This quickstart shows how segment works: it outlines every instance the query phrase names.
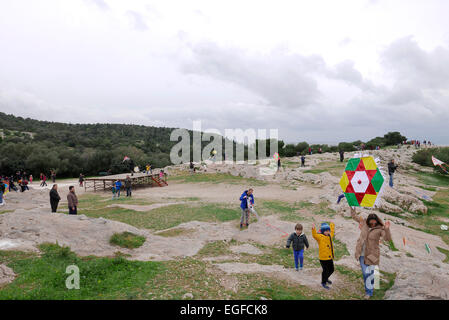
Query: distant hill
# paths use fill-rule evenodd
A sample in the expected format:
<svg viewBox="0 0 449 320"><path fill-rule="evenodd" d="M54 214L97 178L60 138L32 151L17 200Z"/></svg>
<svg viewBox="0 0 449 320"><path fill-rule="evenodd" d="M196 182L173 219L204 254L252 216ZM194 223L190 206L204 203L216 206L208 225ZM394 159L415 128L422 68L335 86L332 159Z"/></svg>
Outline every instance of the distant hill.
<svg viewBox="0 0 449 320"><path fill-rule="evenodd" d="M68 176L77 176L82 172L89 175L95 175L102 171L110 169L114 173L124 172L126 168L122 163L124 156L129 156L136 164L143 165L149 163L154 167L162 167L170 164L169 152L172 146L178 142L170 142L170 134L173 128L167 128L138 125L110 124L71 124L34 120L0 113L0 174L10 174L19 169L26 170L36 176L41 172L49 173L50 169L55 169L59 177Z"/></svg>
<svg viewBox="0 0 449 320"><path fill-rule="evenodd" d="M111 170L111 173L120 173L128 171L128 167L122 162L125 155L130 157L136 165L143 166L150 163L153 167L164 167L171 164L170 157L170 151L177 142L170 141L170 134L176 128L169 128L138 125L112 124L72 124L43 121L9 115L0 112L0 174L11 174L19 170L24 170L37 176L40 172L48 174L51 169L57 172L58 177L74 177L82 173L86 175L96 175L100 172ZM342 142L337 146L321 145L315 144L310 146L306 141L295 144L286 144L281 140L277 141L280 157L289 157L307 153L310 147L313 153L319 152L320 148L322 152L353 151L359 148L363 145L368 148L391 146L407 139L398 132L390 132L381 137L377 137L365 143L361 141L349 142ZM201 149L210 142L201 141ZM225 138L221 137L224 155ZM245 145L245 160L249 150ZM268 150L268 156L273 154L274 150ZM189 129L191 142L193 137L192 133ZM232 142L236 151L236 142ZM259 143L253 146L258 149ZM267 139L266 146L270 144Z"/></svg>

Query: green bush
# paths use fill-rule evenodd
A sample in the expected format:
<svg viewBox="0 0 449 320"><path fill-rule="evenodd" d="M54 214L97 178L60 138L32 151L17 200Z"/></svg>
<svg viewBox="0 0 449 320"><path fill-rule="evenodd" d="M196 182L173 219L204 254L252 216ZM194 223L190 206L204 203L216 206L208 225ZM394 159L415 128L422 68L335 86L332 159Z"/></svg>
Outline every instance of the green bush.
<svg viewBox="0 0 449 320"><path fill-rule="evenodd" d="M432 156L434 156L440 160L446 163L449 163L449 147L444 147L446 148L436 148L422 149L416 152L413 156L413 162L414 162L420 165L429 167L433 167L436 169L435 170L441 173L445 173L444 172L440 167L435 167L434 166L432 162Z"/></svg>
<svg viewBox="0 0 449 320"><path fill-rule="evenodd" d="M133 249L142 246L146 239L142 236L136 235L132 233L128 232L125 232L121 233L116 233L110 237L110 243L114 245L117 245L124 248Z"/></svg>

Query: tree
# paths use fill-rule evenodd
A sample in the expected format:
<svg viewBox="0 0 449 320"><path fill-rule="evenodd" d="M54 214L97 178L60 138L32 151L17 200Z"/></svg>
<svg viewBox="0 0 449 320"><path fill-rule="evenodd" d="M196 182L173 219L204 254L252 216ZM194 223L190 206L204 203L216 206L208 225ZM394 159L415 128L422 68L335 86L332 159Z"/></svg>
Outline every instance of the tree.
<svg viewBox="0 0 449 320"><path fill-rule="evenodd" d="M386 145L388 146L400 144L402 142L407 140L407 138L406 137L401 135L400 132L390 132L386 134L385 133L384 137Z"/></svg>

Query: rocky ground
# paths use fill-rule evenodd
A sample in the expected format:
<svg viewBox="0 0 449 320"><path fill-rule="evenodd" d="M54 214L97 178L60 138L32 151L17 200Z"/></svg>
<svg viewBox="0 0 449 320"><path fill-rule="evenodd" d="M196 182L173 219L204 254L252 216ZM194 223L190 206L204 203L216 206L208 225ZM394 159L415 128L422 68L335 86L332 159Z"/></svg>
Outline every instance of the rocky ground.
<svg viewBox="0 0 449 320"><path fill-rule="evenodd" d="M158 231L138 228L121 222L101 218L92 218L84 215L70 216L59 213L51 213L48 201L48 189L34 185L29 193L9 193L6 197L7 204L0 215L0 250L38 251L37 244L51 242L67 246L79 255L112 256L119 252L129 255L129 259L146 261L150 260L161 261L187 256L192 258L207 244L213 241L236 241L243 244L231 246L229 254L203 259L212 263L216 269L229 276L224 284L233 287L232 275L242 273L262 273L281 279L295 282L319 290L320 269L315 267L305 268L301 274L279 265L267 265L239 262L242 255L261 255L264 251L250 243L279 248L283 246L286 234L292 232L294 223L280 219L277 215L263 216L246 230L240 231L235 221L225 222L208 222L190 221L166 230ZM360 210L363 216L375 211L383 220L390 219L393 239L397 251L392 251L385 245L381 246L381 270L396 274L395 284L386 294L385 299L449 299L449 263L442 262L447 258L437 247L449 250L449 246L438 236L421 231L408 220L408 215L428 213L423 200L431 201L436 191L425 190L410 172L416 169L423 171L428 170L411 162L413 149L392 150L366 152L378 160L382 173L386 176L386 162L394 158L401 166L395 177L395 189L385 186L377 208ZM332 167L338 157L335 153L307 156L306 167L301 169L298 157L283 159L286 166L274 175L264 175L268 162L259 162L253 165L245 164L218 164L208 161L202 166L199 174L223 173L265 183L255 188L256 204L259 199L277 200L292 204L302 201L318 204L325 202L333 213L329 218L336 224L337 238L345 244L350 254L337 261L337 265L342 265L358 271L360 267L354 257L355 245L360 231L356 222L349 218L349 209L345 200L337 205L336 200L341 193L339 182L343 169ZM113 205L123 208L145 212L165 206L186 203L183 199L196 197L199 203L223 203L238 206L238 197L247 185L219 183L185 183L179 181L169 182L169 187L141 189L134 191L134 198L152 200L149 205L125 204ZM146 237L147 242L137 249L118 248L108 242L112 234L127 231ZM310 234L312 223L318 224L323 218L306 209L301 210L301 222L304 226L312 248L316 248L316 244ZM0 262L0 286L14 280L15 272ZM170 178L188 172L187 164L164 168ZM66 199L66 190L75 180L59 184L62 199ZM335 286L345 280L335 275ZM160 234L168 231L174 233L168 238ZM425 250L424 243L431 247L431 254ZM79 196L85 192L78 187ZM63 200L60 206L65 209L66 204Z"/></svg>

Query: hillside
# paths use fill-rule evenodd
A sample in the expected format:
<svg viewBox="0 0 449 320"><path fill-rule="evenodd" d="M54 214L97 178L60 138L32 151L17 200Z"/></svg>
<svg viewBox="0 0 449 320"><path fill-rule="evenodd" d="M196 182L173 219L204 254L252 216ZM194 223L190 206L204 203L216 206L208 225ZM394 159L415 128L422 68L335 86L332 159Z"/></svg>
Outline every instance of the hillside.
<svg viewBox="0 0 449 320"><path fill-rule="evenodd" d="M34 120L0 113L1 140L0 145L0 171L4 174L10 174L19 169L26 170L35 175L41 172L49 173L50 169L55 169L59 177L73 177L82 172L91 176L110 169L114 173L122 172L126 169L122 164L123 157L128 156L134 160L136 164L143 165L149 163L156 167L162 167L170 164L169 151L176 142L170 142L170 134L173 129L169 128L120 124L71 124Z"/></svg>

